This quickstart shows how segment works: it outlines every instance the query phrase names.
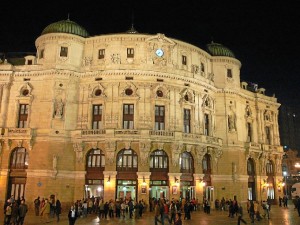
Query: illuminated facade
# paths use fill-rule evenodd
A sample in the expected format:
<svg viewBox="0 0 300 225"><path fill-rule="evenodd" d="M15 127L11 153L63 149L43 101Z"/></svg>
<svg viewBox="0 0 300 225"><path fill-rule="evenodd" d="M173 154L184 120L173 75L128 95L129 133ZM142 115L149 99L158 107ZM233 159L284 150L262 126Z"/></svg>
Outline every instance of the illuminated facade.
<svg viewBox="0 0 300 225"><path fill-rule="evenodd" d="M197 198L201 201L204 195L212 200L237 196L238 200L274 198L278 195L276 186L282 178L281 162L283 151L280 145L278 125L278 109L280 105L275 97L266 96L263 89L240 81L240 62L228 48L216 43L209 43L206 50L161 34L151 35L138 33L133 29L124 33L94 36L89 36L85 29L70 20L50 24L35 41L37 56L25 56L25 65L13 65L4 60L0 65L0 106L1 120L0 153L1 159L0 172L1 201L13 194L17 197L24 195L31 203L36 196L57 195L64 204L90 196L102 197L106 200L120 198L147 199L151 197L181 198Z"/></svg>

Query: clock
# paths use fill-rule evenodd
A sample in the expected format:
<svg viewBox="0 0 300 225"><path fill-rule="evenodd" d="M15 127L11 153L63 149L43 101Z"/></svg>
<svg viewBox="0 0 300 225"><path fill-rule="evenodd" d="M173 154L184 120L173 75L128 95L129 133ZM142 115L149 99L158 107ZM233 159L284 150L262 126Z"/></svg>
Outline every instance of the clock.
<svg viewBox="0 0 300 225"><path fill-rule="evenodd" d="M164 53L162 49L157 49L156 52L155 52L158 57L162 57Z"/></svg>

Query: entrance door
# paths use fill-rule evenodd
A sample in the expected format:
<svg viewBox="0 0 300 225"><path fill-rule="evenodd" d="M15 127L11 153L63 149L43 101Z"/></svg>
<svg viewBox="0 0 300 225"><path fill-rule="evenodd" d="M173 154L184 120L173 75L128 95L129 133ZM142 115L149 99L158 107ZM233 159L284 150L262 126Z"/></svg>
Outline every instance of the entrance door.
<svg viewBox="0 0 300 225"><path fill-rule="evenodd" d="M150 198L154 198L158 199L158 198L162 199L165 198L169 198L169 187L167 186L151 186L150 193Z"/></svg>
<svg viewBox="0 0 300 225"><path fill-rule="evenodd" d="M119 199L128 200L133 199L131 200L136 200L137 193L136 192L136 184L137 184L135 180L118 180L117 182L118 186L117 184L116 198Z"/></svg>
<svg viewBox="0 0 300 225"><path fill-rule="evenodd" d="M207 200L211 202L215 201L214 200L214 187L212 186L206 186L204 195Z"/></svg>

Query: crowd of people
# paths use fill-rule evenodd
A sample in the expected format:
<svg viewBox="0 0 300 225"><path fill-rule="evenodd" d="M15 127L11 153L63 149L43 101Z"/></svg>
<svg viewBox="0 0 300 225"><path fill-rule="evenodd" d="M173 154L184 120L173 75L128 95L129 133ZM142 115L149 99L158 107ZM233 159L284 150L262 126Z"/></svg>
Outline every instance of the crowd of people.
<svg viewBox="0 0 300 225"><path fill-rule="evenodd" d="M28 211L28 207L26 203L25 205L25 200L23 197L16 200L15 199L13 195L5 202L4 207L4 225L23 225L25 217Z"/></svg>
<svg viewBox="0 0 300 225"><path fill-rule="evenodd" d="M132 199L120 199L105 201L104 200L93 196L90 198L78 200L70 207L67 213L70 225L74 225L77 219L81 217L86 217L90 214L98 215L99 220L116 218L123 219L127 218L132 219L137 219L141 218L146 210L154 213L154 221L155 225L159 223L163 225L166 220L169 224L182 225L181 216L183 216L183 220L191 220L191 213L201 209L208 214L210 213L210 202L205 197L201 205L197 199L188 200L184 198L178 200L174 199L170 200L164 198L158 199L154 198L150 198L148 204L143 200L135 201ZM40 221L46 223L50 222L51 218L55 218L58 223L62 212L62 207L59 199L52 196L48 198L42 198L38 197L33 201L34 205L35 215L40 217ZM28 208L24 198L19 198L16 201L12 195L4 204L4 225L23 225ZM247 210L251 223L262 220L264 218L270 219L271 199L269 198L262 202L249 200L247 202ZM237 218L238 224L242 223L247 224L243 217L243 209L242 204L238 203L237 199L226 199L223 197L220 201L216 198L215 203L215 210L228 211L228 217L233 218ZM300 198L298 197L293 201L300 217ZM287 207L287 197L279 198L279 206Z"/></svg>

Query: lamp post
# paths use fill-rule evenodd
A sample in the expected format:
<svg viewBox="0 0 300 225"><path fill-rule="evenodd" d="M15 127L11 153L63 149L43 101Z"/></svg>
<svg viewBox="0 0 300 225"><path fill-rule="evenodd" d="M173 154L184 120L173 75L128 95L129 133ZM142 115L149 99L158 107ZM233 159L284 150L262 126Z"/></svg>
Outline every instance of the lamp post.
<svg viewBox="0 0 300 225"><path fill-rule="evenodd" d="M283 188L283 191L284 195L287 195L287 182L286 178L287 174L287 171L283 171L283 186L282 184Z"/></svg>

